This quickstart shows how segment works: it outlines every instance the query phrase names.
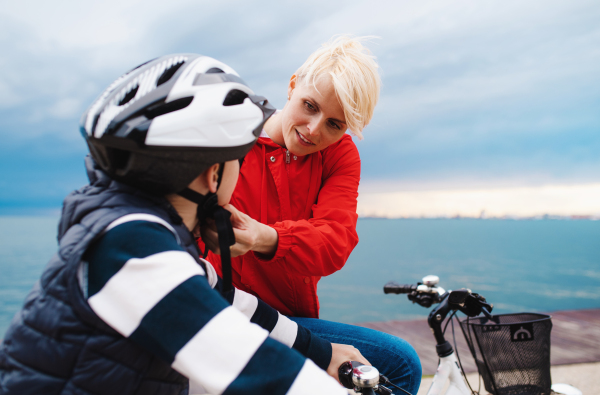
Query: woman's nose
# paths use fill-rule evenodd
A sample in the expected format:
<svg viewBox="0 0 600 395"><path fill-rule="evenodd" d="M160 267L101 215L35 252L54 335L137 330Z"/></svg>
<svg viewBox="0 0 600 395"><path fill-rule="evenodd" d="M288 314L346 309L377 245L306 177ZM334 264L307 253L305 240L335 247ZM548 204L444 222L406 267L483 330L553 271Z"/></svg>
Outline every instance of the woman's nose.
<svg viewBox="0 0 600 395"><path fill-rule="evenodd" d="M317 118L312 120L311 121L308 126L308 132L310 136L315 136L319 134L321 130L324 125L321 119Z"/></svg>

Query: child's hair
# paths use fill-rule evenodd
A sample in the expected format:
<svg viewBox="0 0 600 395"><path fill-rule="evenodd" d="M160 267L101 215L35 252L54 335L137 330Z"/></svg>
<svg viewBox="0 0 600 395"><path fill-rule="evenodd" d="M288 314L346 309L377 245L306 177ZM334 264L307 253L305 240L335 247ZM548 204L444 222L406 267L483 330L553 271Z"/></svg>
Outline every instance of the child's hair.
<svg viewBox="0 0 600 395"><path fill-rule="evenodd" d="M330 75L338 98L343 108L347 126L350 132L362 140L362 130L370 121L379 96L381 82L377 69L379 67L370 51L360 42L373 37L358 37L354 38L342 35L334 37L311 55L306 61L296 72L297 81L315 84L316 80L323 75Z"/></svg>

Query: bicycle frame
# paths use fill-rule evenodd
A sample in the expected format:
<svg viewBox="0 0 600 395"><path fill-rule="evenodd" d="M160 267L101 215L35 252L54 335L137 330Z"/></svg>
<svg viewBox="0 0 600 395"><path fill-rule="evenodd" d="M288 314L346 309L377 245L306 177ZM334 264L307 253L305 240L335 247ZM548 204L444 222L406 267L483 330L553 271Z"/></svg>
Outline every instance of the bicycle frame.
<svg viewBox="0 0 600 395"><path fill-rule="evenodd" d="M452 346L445 340L442 325L449 312L459 310L471 318L483 313L488 319L492 319L491 313L493 305L488 304L483 297L464 288L456 291L446 291L436 285L440 282L438 276L429 275L416 285L401 285L393 281L388 283L384 287L384 294L408 294L408 299L428 309L432 304L439 303L439 305L431 311L428 317L428 323L433 332L436 342L436 350L440 361L427 395L471 395L472 391L468 388ZM576 388L566 384L553 384L552 389L556 394L575 395L581 395L581 391ZM447 390L443 392L447 384Z"/></svg>
<svg viewBox="0 0 600 395"><path fill-rule="evenodd" d="M455 354L453 353L450 355L445 357L441 357L436 373L433 378L433 381L426 395L441 395L446 383L449 379L449 386L444 395L470 395L471 393L468 389L460 370L458 364Z"/></svg>
<svg viewBox="0 0 600 395"><path fill-rule="evenodd" d="M442 325L448 313L452 311L449 300L449 293L445 292L443 288L431 287L431 292L436 292L440 296L441 300L438 306L431 311L428 318L429 325L432 330L437 343L436 348L440 361L427 395L471 395L471 391L468 389L459 367L455 352L450 344L444 337ZM443 392L448 380L449 382L447 390Z"/></svg>

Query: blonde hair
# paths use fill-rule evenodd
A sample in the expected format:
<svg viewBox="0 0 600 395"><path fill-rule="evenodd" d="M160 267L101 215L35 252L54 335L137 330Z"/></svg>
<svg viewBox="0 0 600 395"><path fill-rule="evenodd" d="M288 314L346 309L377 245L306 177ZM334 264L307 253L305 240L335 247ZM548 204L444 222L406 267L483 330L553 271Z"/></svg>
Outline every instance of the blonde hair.
<svg viewBox="0 0 600 395"><path fill-rule="evenodd" d="M317 79L325 75L330 76L339 101L342 106L349 131L362 140L362 130L370 121L379 97L381 80L377 70L379 67L370 51L360 42L373 37L358 37L354 38L342 35L333 38L316 51L310 55L306 62L295 72L298 82L304 81L309 82L314 86Z"/></svg>

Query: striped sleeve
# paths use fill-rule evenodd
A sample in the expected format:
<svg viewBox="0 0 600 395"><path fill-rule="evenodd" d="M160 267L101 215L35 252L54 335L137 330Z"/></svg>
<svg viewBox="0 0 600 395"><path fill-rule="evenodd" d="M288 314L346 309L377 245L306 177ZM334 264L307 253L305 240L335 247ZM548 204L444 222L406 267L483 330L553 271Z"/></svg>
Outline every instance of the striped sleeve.
<svg viewBox="0 0 600 395"><path fill-rule="evenodd" d="M203 269L194 258L181 248L174 233L158 221L134 219L114 225L89 249L84 258L88 264L88 303L97 315L121 334L171 364L173 368L199 384L211 394L298 394L303 393L326 394L346 394L345 390L317 366L298 352L269 336L268 331L251 322L243 312L229 303L210 287ZM276 322L271 332L278 333Z"/></svg>
<svg viewBox="0 0 600 395"><path fill-rule="evenodd" d="M331 343L313 334L308 330L281 314L263 301L255 296L238 289L234 289L234 291L227 295L227 299L234 307L240 311L254 323L267 330L272 338L298 351L303 355L311 360L322 369L326 370L331 360L332 354L332 348Z"/></svg>

